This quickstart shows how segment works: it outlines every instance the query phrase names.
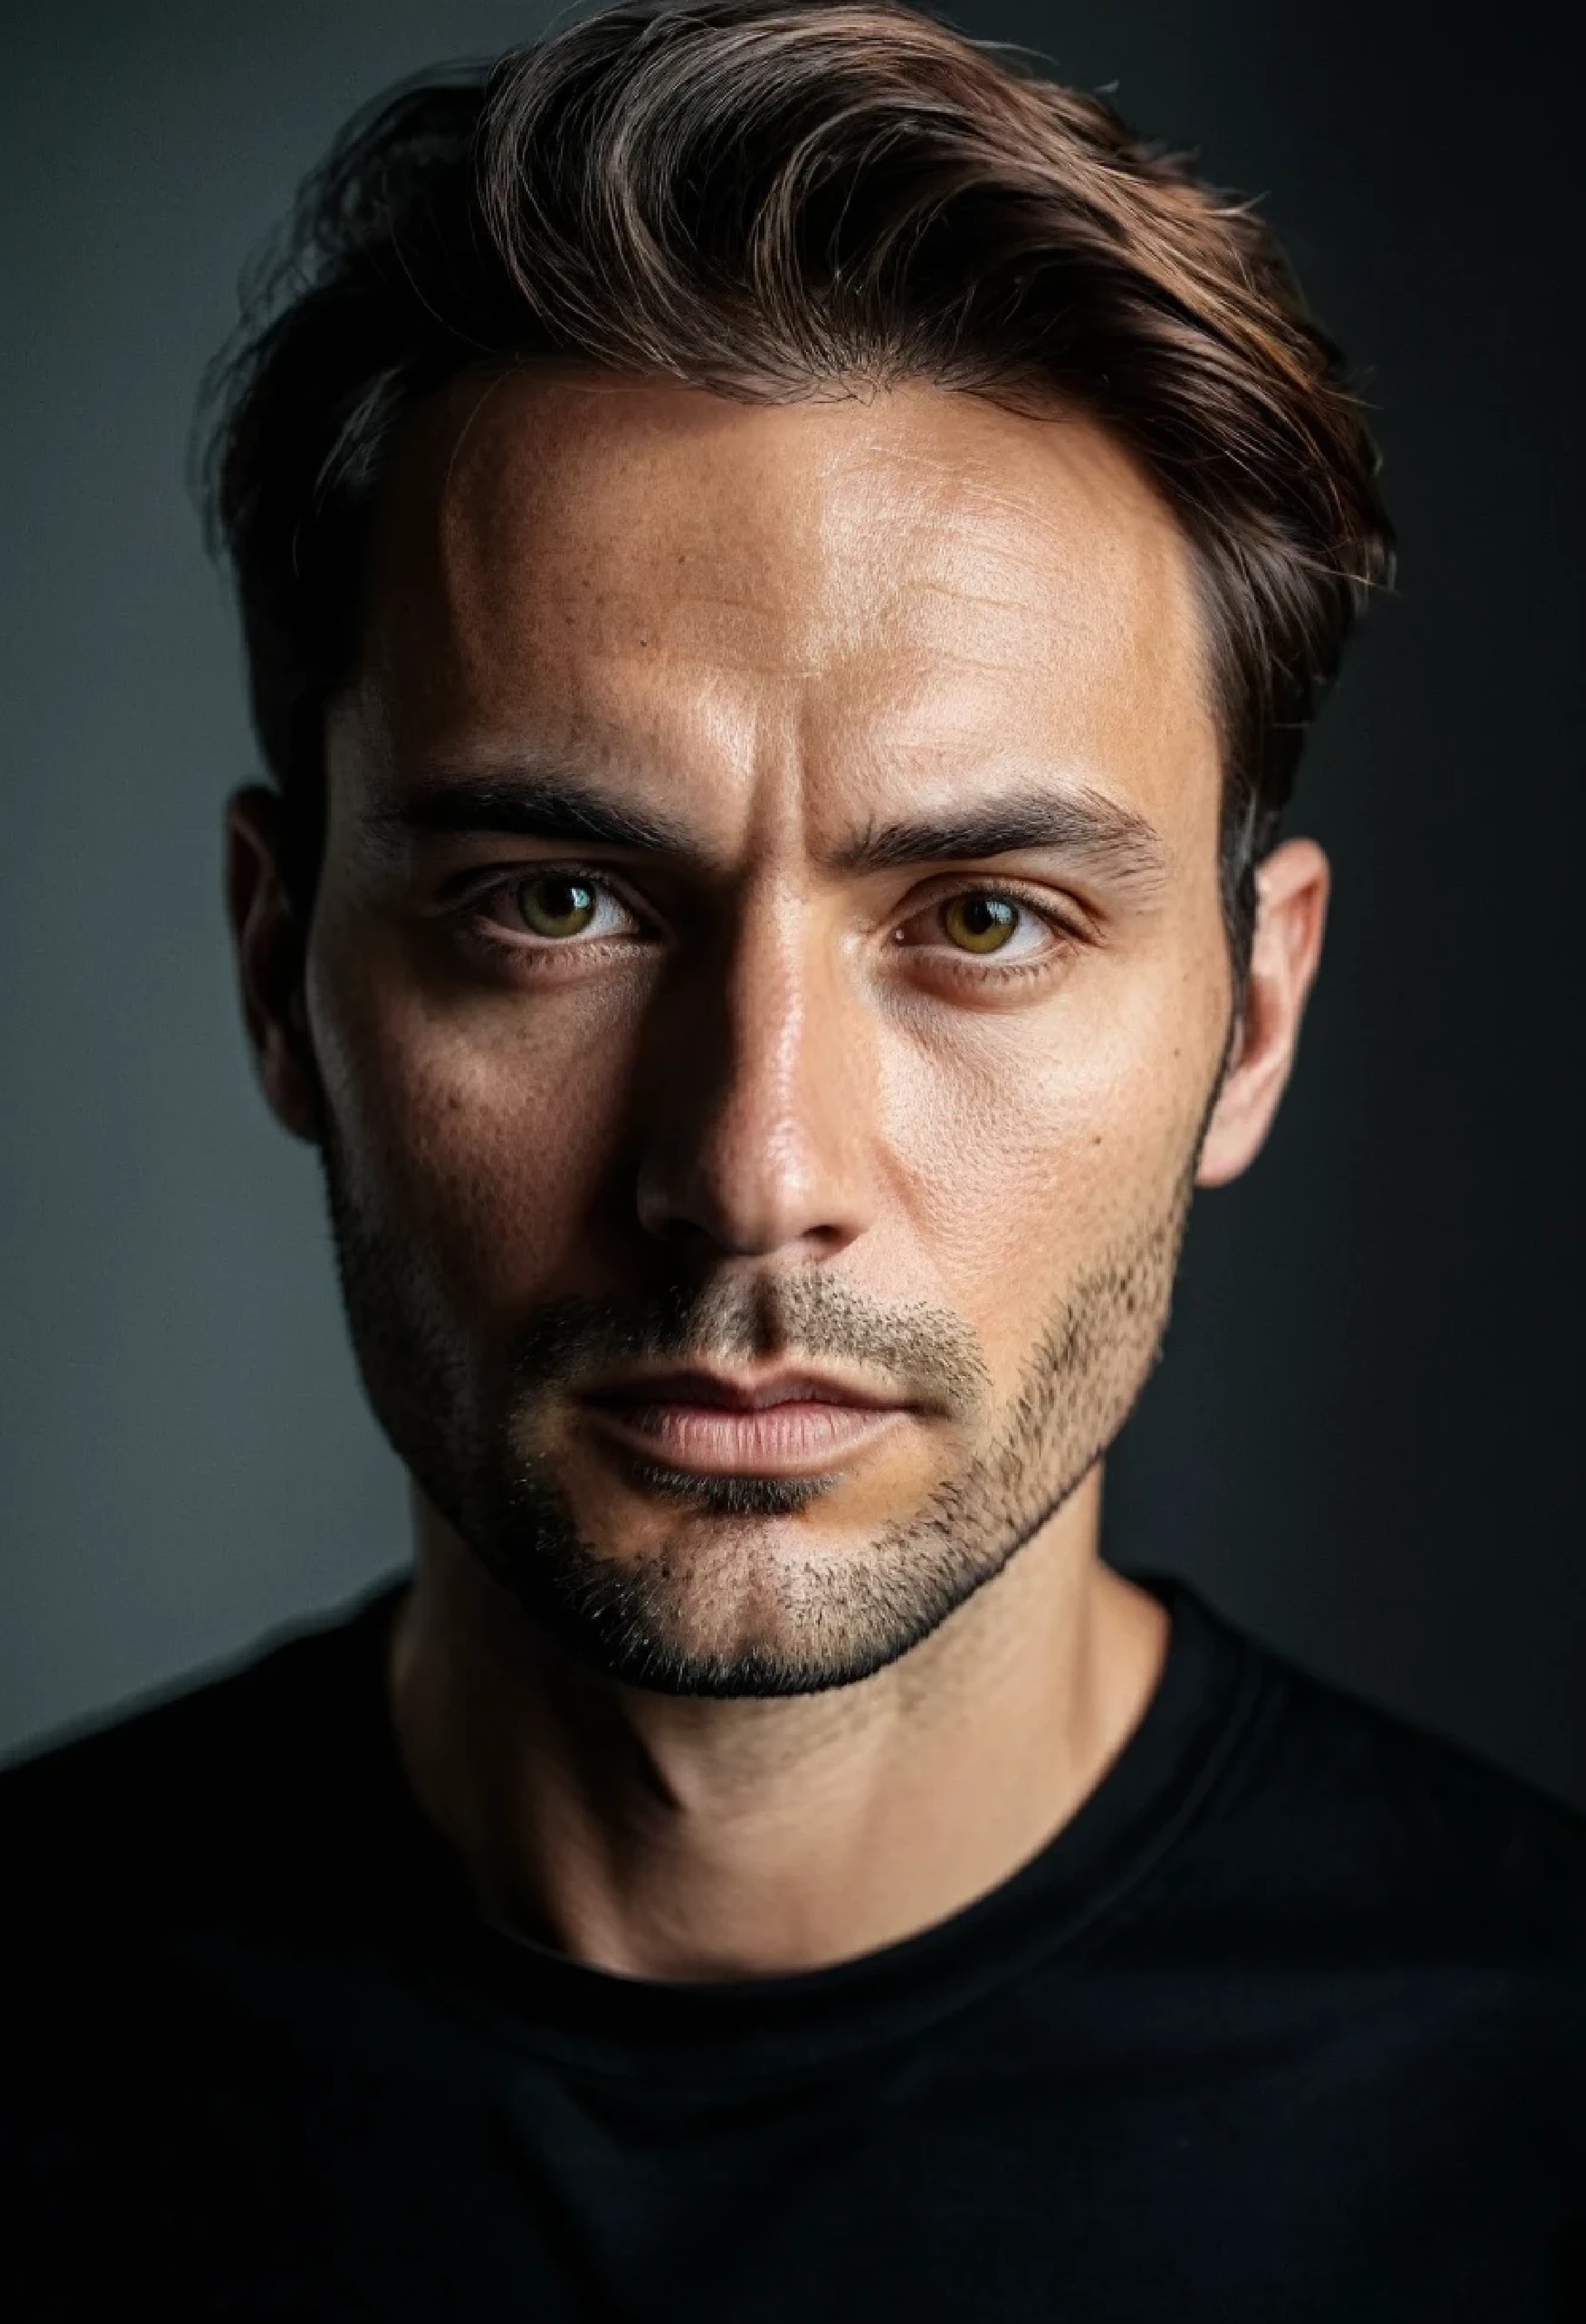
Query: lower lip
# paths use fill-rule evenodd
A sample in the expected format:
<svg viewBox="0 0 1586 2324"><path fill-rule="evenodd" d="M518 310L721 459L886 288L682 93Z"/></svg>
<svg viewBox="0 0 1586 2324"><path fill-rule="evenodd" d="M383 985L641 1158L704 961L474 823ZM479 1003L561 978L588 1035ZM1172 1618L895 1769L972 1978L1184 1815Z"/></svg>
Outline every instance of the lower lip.
<svg viewBox="0 0 1586 2324"><path fill-rule="evenodd" d="M905 1417L902 1406L862 1406L810 1400L788 1402L750 1410L687 1403L592 1402L585 1408L622 1444L673 1468L705 1474L795 1475L818 1473L856 1454Z"/></svg>

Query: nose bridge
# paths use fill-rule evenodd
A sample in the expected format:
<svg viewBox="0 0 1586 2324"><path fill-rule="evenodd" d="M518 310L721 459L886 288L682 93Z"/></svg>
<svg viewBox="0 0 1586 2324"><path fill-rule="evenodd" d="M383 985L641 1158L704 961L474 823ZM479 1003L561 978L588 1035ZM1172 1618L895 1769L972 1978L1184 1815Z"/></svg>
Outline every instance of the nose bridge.
<svg viewBox="0 0 1586 2324"><path fill-rule="evenodd" d="M807 1256L840 1248L863 1230L865 1198L858 1052L863 1047L862 1011L813 901L767 873L748 884L713 960L700 964L669 1046L641 1184L641 1216L652 1231L701 1231L723 1248L747 1255L799 1245Z"/></svg>

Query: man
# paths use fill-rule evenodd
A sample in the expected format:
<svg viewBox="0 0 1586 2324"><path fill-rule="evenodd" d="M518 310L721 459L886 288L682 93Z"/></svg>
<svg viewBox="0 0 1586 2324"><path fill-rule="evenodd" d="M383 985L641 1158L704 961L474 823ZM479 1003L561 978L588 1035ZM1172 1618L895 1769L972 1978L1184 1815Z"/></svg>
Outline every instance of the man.
<svg viewBox="0 0 1586 2324"><path fill-rule="evenodd" d="M1084 99L891 7L705 3L595 17L473 78L415 86L354 125L304 196L279 281L217 376L214 507L237 575L268 784L233 801L227 880L248 1031L270 1105L322 1158L352 1334L373 1407L413 1479L416 1566L352 1616L6 1779L26 2316L922 2318L1536 2319L1581 2312L1586 1838L1563 1808L1259 1650L1181 1582L1123 1580L1097 1557L1102 1462L1157 1354L1191 1190L1240 1173L1273 1120L1321 947L1328 868L1310 841L1274 841L1303 730L1389 549L1369 447L1339 368L1262 229Z"/></svg>

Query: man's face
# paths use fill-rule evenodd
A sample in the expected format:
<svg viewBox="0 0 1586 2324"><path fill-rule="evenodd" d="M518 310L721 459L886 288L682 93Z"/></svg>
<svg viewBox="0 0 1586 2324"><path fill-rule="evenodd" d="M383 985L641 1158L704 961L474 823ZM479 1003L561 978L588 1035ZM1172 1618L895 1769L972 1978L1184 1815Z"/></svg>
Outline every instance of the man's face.
<svg viewBox="0 0 1586 2324"><path fill-rule="evenodd" d="M1027 417L923 386L858 400L765 409L671 386L533 373L457 383L412 423L379 515L362 667L328 719L328 824L304 988L323 1148L354 1339L377 1415L433 1505L525 1606L614 1674L683 1692L770 1692L841 1683L888 1664L937 1626L1060 1508L1125 1418L1159 1342L1189 1185L1230 1034L1231 981L1216 883L1220 767L1188 550L1128 458L1088 421Z"/></svg>

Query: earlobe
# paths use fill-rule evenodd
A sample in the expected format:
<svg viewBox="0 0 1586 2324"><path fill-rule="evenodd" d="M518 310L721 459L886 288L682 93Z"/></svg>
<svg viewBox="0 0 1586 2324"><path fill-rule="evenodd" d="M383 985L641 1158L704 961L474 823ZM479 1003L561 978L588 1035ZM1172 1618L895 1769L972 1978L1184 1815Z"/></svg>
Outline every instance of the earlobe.
<svg viewBox="0 0 1586 2324"><path fill-rule="evenodd" d="M261 1084L276 1119L293 1135L315 1144L319 1139L320 1093L303 1000L307 927L290 900L281 870L281 799L272 789L249 785L228 801L226 844L226 903L235 947L244 1021Z"/></svg>
<svg viewBox="0 0 1586 2324"><path fill-rule="evenodd" d="M1294 1062L1301 1020L1320 961L1330 881L1328 861L1316 843L1295 838L1276 848L1257 870L1258 915L1240 1022L1231 1055L1203 1137L1195 1183L1203 1187L1226 1184L1249 1166L1266 1140Z"/></svg>

